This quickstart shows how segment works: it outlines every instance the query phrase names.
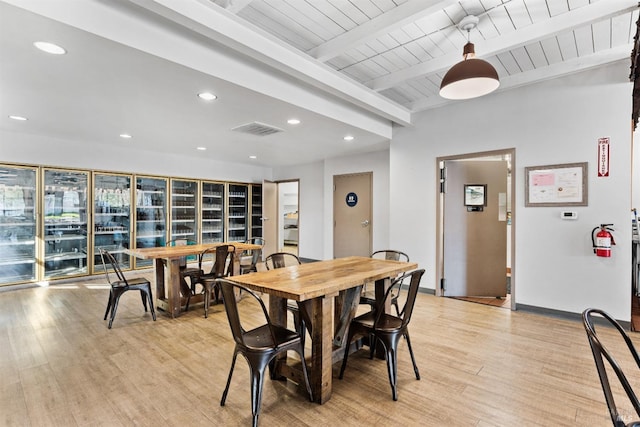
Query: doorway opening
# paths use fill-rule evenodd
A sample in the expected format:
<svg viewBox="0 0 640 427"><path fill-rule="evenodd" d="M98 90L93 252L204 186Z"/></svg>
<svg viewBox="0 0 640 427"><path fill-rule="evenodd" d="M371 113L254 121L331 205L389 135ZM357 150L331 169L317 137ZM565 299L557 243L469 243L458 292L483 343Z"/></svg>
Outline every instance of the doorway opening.
<svg viewBox="0 0 640 427"><path fill-rule="evenodd" d="M437 202L437 277L439 285L436 290L436 295L515 310L514 237L515 210L511 200L515 190L515 178L511 172L515 167L515 149L508 149L438 158L440 193Z"/></svg>
<svg viewBox="0 0 640 427"><path fill-rule="evenodd" d="M282 182L278 183L278 218L279 222L278 243L279 251L292 253L298 256L299 238L299 181L290 181L288 182Z"/></svg>

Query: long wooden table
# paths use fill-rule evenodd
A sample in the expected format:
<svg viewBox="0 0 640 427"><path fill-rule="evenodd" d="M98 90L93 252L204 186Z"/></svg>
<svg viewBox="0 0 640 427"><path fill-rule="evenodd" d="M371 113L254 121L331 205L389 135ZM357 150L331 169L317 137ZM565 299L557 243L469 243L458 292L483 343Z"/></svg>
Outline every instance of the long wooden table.
<svg viewBox="0 0 640 427"><path fill-rule="evenodd" d="M262 248L260 245L251 244L239 242L222 242L218 243L191 245L184 245L131 249L124 250L127 253L140 259L155 259L156 295L156 306L165 311L174 318L180 315L181 309L180 284L180 258L187 256L201 253L206 249L215 248L222 245L233 245L235 248L233 275L239 274L239 256L243 251ZM167 273L168 277L165 297L165 270L163 260L166 260Z"/></svg>
<svg viewBox="0 0 640 427"><path fill-rule="evenodd" d="M301 313L310 327L311 347L310 380L315 401L322 404L330 399L332 391L332 366L335 361L341 360L346 347L343 343L347 326L355 314L362 285L376 282L376 294L381 294L392 278L404 272L418 268L416 263L376 259L365 257L347 257L338 259L309 263L261 272L235 276L230 279L249 288L269 295L269 314L273 323L286 326L286 311L287 299L294 300L298 303ZM301 381L299 370L287 365L286 358L278 360L276 368L279 375L293 379L297 382ZM334 298L336 302L334 311Z"/></svg>

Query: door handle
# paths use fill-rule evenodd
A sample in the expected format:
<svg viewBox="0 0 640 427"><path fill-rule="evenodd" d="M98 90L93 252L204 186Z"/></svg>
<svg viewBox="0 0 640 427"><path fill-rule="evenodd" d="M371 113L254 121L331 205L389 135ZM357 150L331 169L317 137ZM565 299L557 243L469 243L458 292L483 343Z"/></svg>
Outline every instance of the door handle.
<svg viewBox="0 0 640 427"><path fill-rule="evenodd" d="M363 220L365 221L361 222L362 227L366 227L370 224L369 220Z"/></svg>
<svg viewBox="0 0 640 427"><path fill-rule="evenodd" d="M262 221L266 221L269 219L266 217L261 217L260 220Z"/></svg>

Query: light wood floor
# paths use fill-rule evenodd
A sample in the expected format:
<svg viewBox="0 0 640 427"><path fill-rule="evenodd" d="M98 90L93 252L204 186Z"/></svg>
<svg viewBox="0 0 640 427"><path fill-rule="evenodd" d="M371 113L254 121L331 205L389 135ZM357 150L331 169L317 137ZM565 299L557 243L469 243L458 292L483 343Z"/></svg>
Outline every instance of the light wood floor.
<svg viewBox="0 0 640 427"><path fill-rule="evenodd" d="M124 294L112 331L107 329L103 316L109 290L101 279L56 286L0 292L0 426L163 426L250 425L251 418L248 368L243 359L239 358L225 408L219 405L231 359L233 345L223 306L214 306L205 320L200 307L172 320L161 312L156 323L143 311L138 293ZM415 380L405 342L399 344L399 401L392 402L384 360L369 360L364 349L350 357L344 380L337 380L338 364L334 368L334 394L326 405L311 403L293 383L265 381L260 426L352 426L367 425L438 426L611 426L582 325L576 322L420 294L410 330L422 380ZM257 307L246 298L240 304L244 312L253 313ZM637 385L640 375L635 369L631 382ZM613 337L609 329L601 328L605 337Z"/></svg>

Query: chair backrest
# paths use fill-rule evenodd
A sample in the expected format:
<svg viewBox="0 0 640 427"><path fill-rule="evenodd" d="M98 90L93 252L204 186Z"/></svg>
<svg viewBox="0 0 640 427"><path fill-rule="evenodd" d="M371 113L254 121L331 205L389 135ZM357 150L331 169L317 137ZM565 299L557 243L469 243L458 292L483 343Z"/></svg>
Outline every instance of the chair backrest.
<svg viewBox="0 0 640 427"><path fill-rule="evenodd" d="M172 240L168 242L166 246L176 246L191 245L195 245L197 242L183 238L178 238ZM179 266L182 267L186 267L187 263L187 256L183 256L185 257L180 257L179 262Z"/></svg>
<svg viewBox="0 0 640 427"><path fill-rule="evenodd" d="M300 265L301 263L300 259L294 254L286 252L277 252L269 255L265 260L265 265L268 271L269 270L295 265Z"/></svg>
<svg viewBox="0 0 640 427"><path fill-rule="evenodd" d="M253 267L261 260L262 256L262 248L265 244L265 240L261 237L254 237L249 239L244 243L259 245L261 246L261 248L248 251L251 255L251 266Z"/></svg>
<svg viewBox="0 0 640 427"><path fill-rule="evenodd" d="M118 281L121 281L128 285L128 283L120 267L119 263L111 253L104 249L100 248L100 254L106 278L109 283L113 283L109 276L109 264L116 275Z"/></svg>
<svg viewBox="0 0 640 427"><path fill-rule="evenodd" d="M234 255L235 251L235 246L231 245L221 245L214 248L205 249L199 256L199 269L202 270L203 259L207 256L205 255L215 252L214 257L214 263L209 274L214 275L217 277L222 277L230 274L233 270ZM227 267L227 271L225 271L225 267Z"/></svg>
<svg viewBox="0 0 640 427"><path fill-rule="evenodd" d="M594 326L593 317L594 314L608 321L619 333L624 340L639 369L640 367L640 358L630 338L618 322L605 312L599 309L590 308L583 311L582 316L583 324L586 331L589 343L594 359L600 381L611 418L614 426L625 426L624 421L616 406L605 364L605 360L616 375L620 383L625 391L637 414L640 418L640 403L633 390L622 369L616 360L598 337Z"/></svg>
<svg viewBox="0 0 640 427"><path fill-rule="evenodd" d="M271 343L276 343L275 335L266 306L258 294L251 290L243 286L225 279L218 279L216 282L220 287L222 293L224 306L232 333L235 342L239 345L246 348L261 348L268 347L268 345L260 347L252 346L244 340L246 330L243 326L236 299L236 295L234 288L241 290L243 295L251 295L260 305L262 309L266 323L268 324L271 335ZM252 329L255 328L255 316L252 312L250 321Z"/></svg>
<svg viewBox="0 0 640 427"><path fill-rule="evenodd" d="M402 309L399 310L399 317L402 318L402 327L406 327L410 321L412 314L421 279L426 269L418 269L404 274L394 279L385 294L381 307L377 307L377 315L374 324L374 329L382 317L384 311L382 308L393 295L397 295L405 279L410 278L409 288Z"/></svg>
<svg viewBox="0 0 640 427"><path fill-rule="evenodd" d="M372 253L370 257L373 258L391 260L409 262L409 256L405 253L401 251L388 249L386 250L379 250Z"/></svg>

